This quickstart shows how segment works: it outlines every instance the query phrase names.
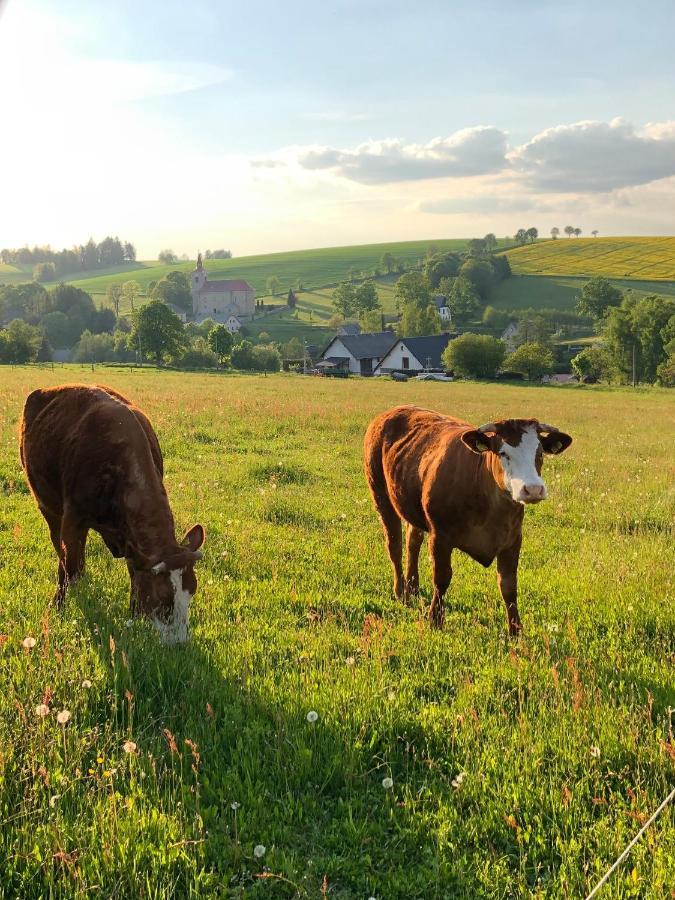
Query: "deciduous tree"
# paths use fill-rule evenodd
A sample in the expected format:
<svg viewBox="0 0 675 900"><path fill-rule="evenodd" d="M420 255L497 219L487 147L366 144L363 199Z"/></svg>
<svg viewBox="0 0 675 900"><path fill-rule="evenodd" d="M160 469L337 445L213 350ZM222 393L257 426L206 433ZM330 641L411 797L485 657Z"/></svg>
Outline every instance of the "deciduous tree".
<svg viewBox="0 0 675 900"><path fill-rule="evenodd" d="M460 375L481 378L493 378L501 366L507 351L503 342L491 336L474 334L469 332L449 342L443 354L443 361L446 369Z"/></svg>
<svg viewBox="0 0 675 900"><path fill-rule="evenodd" d="M554 360L552 351L544 344L532 342L522 344L511 354L505 359L504 368L508 370L521 373L527 377L529 381L539 380L543 375L552 371Z"/></svg>
<svg viewBox="0 0 675 900"><path fill-rule="evenodd" d="M135 345L140 345L142 353L152 356L158 364L165 358L171 356L176 356L184 349L186 342L183 326L179 317L163 302L157 299L152 299L134 313L132 339Z"/></svg>

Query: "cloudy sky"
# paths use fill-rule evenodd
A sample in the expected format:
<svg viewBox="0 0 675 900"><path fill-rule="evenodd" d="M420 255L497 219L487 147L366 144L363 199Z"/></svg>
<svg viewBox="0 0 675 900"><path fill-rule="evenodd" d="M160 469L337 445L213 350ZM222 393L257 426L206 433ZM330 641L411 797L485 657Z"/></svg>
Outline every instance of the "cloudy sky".
<svg viewBox="0 0 675 900"><path fill-rule="evenodd" d="M0 0L1 186L0 247L47 242L59 247L112 233L135 242L142 257L153 259L164 246L194 255L198 249L225 247L237 254L376 241L513 233L519 227L537 226L542 232L569 224L607 234L675 234L675 4L670 0L582 0L404 0L238 0L121 0L107 5L81 0Z"/></svg>

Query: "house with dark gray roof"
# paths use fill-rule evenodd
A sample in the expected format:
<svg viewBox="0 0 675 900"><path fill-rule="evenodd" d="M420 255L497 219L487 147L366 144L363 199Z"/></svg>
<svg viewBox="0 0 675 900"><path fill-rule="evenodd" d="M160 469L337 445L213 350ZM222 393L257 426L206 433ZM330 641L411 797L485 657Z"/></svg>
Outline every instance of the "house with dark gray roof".
<svg viewBox="0 0 675 900"><path fill-rule="evenodd" d="M379 363L374 373L378 375L396 372L406 372L417 373L425 371L438 372L446 371L442 359L442 355L449 342L456 337L457 333L446 333L444 334L397 339Z"/></svg>
<svg viewBox="0 0 675 900"><path fill-rule="evenodd" d="M360 334L362 330L360 324L356 322L345 322L338 326L337 331L337 335L353 335Z"/></svg>
<svg viewBox="0 0 675 900"><path fill-rule="evenodd" d="M366 333L351 335L336 335L327 346L317 363L316 368L325 370L338 369L361 375L372 375L377 366L397 340L393 332L389 331Z"/></svg>

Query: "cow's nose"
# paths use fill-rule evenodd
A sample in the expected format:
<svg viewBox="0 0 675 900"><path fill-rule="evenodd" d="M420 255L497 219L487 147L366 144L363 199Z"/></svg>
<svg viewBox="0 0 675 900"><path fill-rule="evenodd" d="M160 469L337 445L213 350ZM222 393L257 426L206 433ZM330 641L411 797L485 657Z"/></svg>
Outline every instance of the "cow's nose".
<svg viewBox="0 0 675 900"><path fill-rule="evenodd" d="M544 484L539 484L529 485L525 484L521 489L520 495L520 499L524 502L532 503L541 501L545 498L546 490Z"/></svg>

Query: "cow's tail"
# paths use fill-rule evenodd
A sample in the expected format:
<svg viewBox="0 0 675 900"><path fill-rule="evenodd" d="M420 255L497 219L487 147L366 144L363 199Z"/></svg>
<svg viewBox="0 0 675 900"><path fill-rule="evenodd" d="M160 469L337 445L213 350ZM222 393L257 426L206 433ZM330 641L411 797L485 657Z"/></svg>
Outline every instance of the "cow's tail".
<svg viewBox="0 0 675 900"><path fill-rule="evenodd" d="M383 443L382 424L376 420L367 429L364 440L364 469L367 482L376 505L381 512L383 507L388 508L390 504L383 464Z"/></svg>
<svg viewBox="0 0 675 900"><path fill-rule="evenodd" d="M20 453L22 466L25 467L24 445L27 432L36 418L53 397L53 392L36 389L30 393L25 401L22 418L20 424Z"/></svg>

